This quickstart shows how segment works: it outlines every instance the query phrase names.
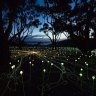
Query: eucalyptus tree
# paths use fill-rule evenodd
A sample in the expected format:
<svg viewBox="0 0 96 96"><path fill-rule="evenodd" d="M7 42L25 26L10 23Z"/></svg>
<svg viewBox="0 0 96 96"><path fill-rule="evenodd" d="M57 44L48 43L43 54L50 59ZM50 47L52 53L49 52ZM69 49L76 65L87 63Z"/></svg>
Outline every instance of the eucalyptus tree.
<svg viewBox="0 0 96 96"><path fill-rule="evenodd" d="M14 46L14 45L18 47L20 48L18 49L22 49L22 48L25 43L25 39L30 35L32 36L33 31L35 28L39 28L37 27L41 24L39 20L40 19L35 19L38 17L34 17L33 20L31 15L31 17L27 15L27 16L19 18L18 17L13 25L13 30L10 35L9 41L10 45Z"/></svg>
<svg viewBox="0 0 96 96"><path fill-rule="evenodd" d="M43 0L45 1L45 5L41 8L46 15L45 15L47 22L48 20L52 23L51 24L54 28L55 32L67 32L69 34L70 38L73 42L75 46L79 48L82 52L82 53L86 54L90 54L91 50L95 48L96 48L96 43L95 45L96 37L96 0ZM53 23L55 19L56 20L57 20L55 24ZM43 8L44 7L45 7L45 9ZM49 19L51 18L52 20Z"/></svg>
<svg viewBox="0 0 96 96"><path fill-rule="evenodd" d="M56 42L59 41L60 37L60 33L59 32L57 33L54 29L52 25L51 27L48 23L44 23L42 29L41 27L39 31L44 33L49 39L50 40L52 45L55 47L56 47Z"/></svg>
<svg viewBox="0 0 96 96"><path fill-rule="evenodd" d="M38 8L39 12L40 10L44 19L44 24L42 28L39 30L42 31L48 36L51 41L53 45L56 45L57 40L59 35L65 31L66 30L65 26L67 21L68 16L67 16L69 12L70 8L71 10L71 7L70 3L71 5L71 0L66 0L68 1L64 0L44 0L44 6L39 6ZM50 31L52 35L51 37L53 38L50 38L50 35L47 34L50 34Z"/></svg>
<svg viewBox="0 0 96 96"><path fill-rule="evenodd" d="M9 40L8 42L11 32L12 34L13 22L18 18L19 14L22 14L22 11L26 10L24 11L29 12L27 11L31 8L32 9L34 7L35 3L36 0L0 0L0 73L5 73L9 71L9 64L8 66L10 58L9 45ZM25 13L27 14L29 13Z"/></svg>
<svg viewBox="0 0 96 96"><path fill-rule="evenodd" d="M69 21L70 19L69 28L67 28L70 35L70 37L78 48L85 54L90 54L92 49L96 48L95 42L96 40L96 17L95 18L96 12L96 1L94 0L73 0L74 4L74 6L73 10L70 12Z"/></svg>

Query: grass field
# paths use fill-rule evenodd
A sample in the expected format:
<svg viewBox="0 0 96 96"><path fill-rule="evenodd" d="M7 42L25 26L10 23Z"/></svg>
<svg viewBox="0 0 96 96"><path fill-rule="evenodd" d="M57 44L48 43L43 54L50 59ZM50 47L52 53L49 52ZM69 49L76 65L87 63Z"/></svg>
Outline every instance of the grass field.
<svg viewBox="0 0 96 96"><path fill-rule="evenodd" d="M21 50L20 50L17 48L10 48L11 54L11 59L9 63L10 69L8 74L2 74L2 76L0 79L2 83L0 85L0 96L96 96L96 91L95 93L96 87L96 82L95 78L96 72L96 55L95 57L96 51L94 50L93 50L91 55L89 56L86 55L84 56L79 49L75 48L67 47L59 47L56 49L55 49L51 47L26 47Z"/></svg>

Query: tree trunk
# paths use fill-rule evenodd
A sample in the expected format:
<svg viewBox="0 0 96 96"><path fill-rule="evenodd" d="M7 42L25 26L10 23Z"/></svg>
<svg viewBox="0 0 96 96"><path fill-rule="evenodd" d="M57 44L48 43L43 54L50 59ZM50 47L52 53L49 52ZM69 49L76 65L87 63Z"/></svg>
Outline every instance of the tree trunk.
<svg viewBox="0 0 96 96"><path fill-rule="evenodd" d="M87 56L91 55L91 52L92 48L91 43L89 39L84 39L86 40L80 40L82 41L78 43L78 47L81 51L83 54L83 55L87 55Z"/></svg>
<svg viewBox="0 0 96 96"><path fill-rule="evenodd" d="M0 75L3 73L7 73L9 70L9 52L8 39L4 32L3 28L2 19L2 12L0 9Z"/></svg>
<svg viewBox="0 0 96 96"><path fill-rule="evenodd" d="M74 38L72 38L72 40L74 44L74 46L75 46L80 49L84 56L85 55L89 55L87 56L91 55L91 51L94 47L94 44L92 43L93 41L89 39L85 38L79 37L74 36Z"/></svg>
<svg viewBox="0 0 96 96"><path fill-rule="evenodd" d="M0 75L1 73L5 73L9 71L9 51L8 40L5 35L4 37L4 34L1 34L3 32L0 32ZM0 31L1 31L1 30L0 29ZM2 35L2 36L1 37L1 35Z"/></svg>

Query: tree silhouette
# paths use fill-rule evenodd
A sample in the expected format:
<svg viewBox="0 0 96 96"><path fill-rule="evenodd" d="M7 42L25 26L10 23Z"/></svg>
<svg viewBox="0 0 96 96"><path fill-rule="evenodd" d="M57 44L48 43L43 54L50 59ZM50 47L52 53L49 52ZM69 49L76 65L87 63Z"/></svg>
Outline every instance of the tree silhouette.
<svg viewBox="0 0 96 96"><path fill-rule="evenodd" d="M52 46L56 47L56 43L59 39L59 37L60 33L58 32L57 34L57 31L55 31L54 27L49 25L48 23L44 23L43 26L43 28L40 28L40 32L43 32L50 40L52 44Z"/></svg>
<svg viewBox="0 0 96 96"><path fill-rule="evenodd" d="M95 19L96 13L96 1L94 0L67 0L69 1L63 0L44 0L45 2L45 6L40 9L46 14L46 17L47 19L49 15L51 19L52 17L54 21L55 19L56 21L57 22L53 24L54 28L56 31L57 32L66 32L70 35L70 39L73 41L74 45L78 47L84 54L90 54L91 50L95 48L96 48L95 42L96 40L96 17Z"/></svg>
<svg viewBox="0 0 96 96"><path fill-rule="evenodd" d="M45 5L43 6L39 6L38 9L41 13L42 14L44 14L45 23L41 29L40 31L42 31L48 36L52 43L52 44L56 46L56 44L59 34L63 33L65 31L66 19L67 17L65 16L69 13L68 12L70 9L71 8L69 4L71 3L71 0L65 1L67 0L44 0ZM49 34L51 30L52 36L52 37L51 39ZM63 17L65 18L62 18Z"/></svg>
<svg viewBox="0 0 96 96"><path fill-rule="evenodd" d="M69 17L70 23L70 27L71 31L70 29L69 32L71 38L79 49L85 54L89 54L88 53L90 54L91 50L95 48L96 47L95 44L95 30L94 25L96 25L95 19L94 15L96 10L95 11L96 6L95 5L95 1L93 0L87 1L89 0L83 0L79 2L77 2L74 0L75 4L75 6L73 10L72 11L71 13L70 11L70 19ZM91 35L94 33L94 36Z"/></svg>
<svg viewBox="0 0 96 96"><path fill-rule="evenodd" d="M13 24L14 20L16 20L20 15L21 14L22 14L22 11L28 12L26 13L28 15L29 14L28 11L30 8L30 10L35 6L33 6L35 2L35 0L0 0L0 74L3 73L5 73L9 71L9 64L8 66L10 58L9 45L9 40L8 42L11 33L12 33ZM23 14L22 16L23 22L24 20ZM24 22L22 23L24 24Z"/></svg>

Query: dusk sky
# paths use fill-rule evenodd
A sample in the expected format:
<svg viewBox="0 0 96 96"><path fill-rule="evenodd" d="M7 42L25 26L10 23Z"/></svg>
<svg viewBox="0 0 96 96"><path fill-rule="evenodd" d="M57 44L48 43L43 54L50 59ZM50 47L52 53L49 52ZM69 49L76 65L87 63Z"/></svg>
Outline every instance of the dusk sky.
<svg viewBox="0 0 96 96"><path fill-rule="evenodd" d="M42 25L39 27L34 29L33 34L34 35L39 35L37 34L42 35L46 35L42 32L39 32L39 30ZM44 4L44 0L37 0L37 4L39 4L41 6L45 5ZM63 34L59 35L61 36L60 39L67 39L65 35ZM39 18L42 23L44 23L44 20L42 16ZM74 3L71 5L74 6ZM46 38L48 37L46 36L45 36ZM51 34L50 35L51 37Z"/></svg>
<svg viewBox="0 0 96 96"><path fill-rule="evenodd" d="M37 34L44 35L44 33L43 32L39 32L39 30L42 25L38 28L35 28L33 32L33 35L39 35ZM41 6L45 5L44 4L44 0L37 0L37 4L39 4ZM63 34L61 34L61 39L67 39L65 35ZM44 20L42 16L39 18L42 23L44 23ZM75 4L74 2L71 4L72 6L73 9ZM80 0L77 1L80 2ZM51 37L51 34L50 35Z"/></svg>

